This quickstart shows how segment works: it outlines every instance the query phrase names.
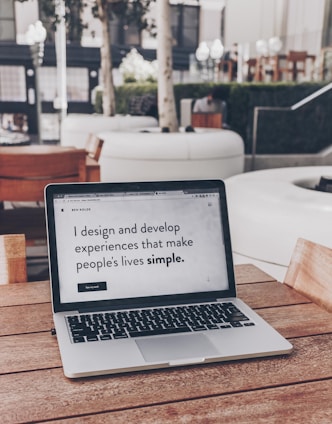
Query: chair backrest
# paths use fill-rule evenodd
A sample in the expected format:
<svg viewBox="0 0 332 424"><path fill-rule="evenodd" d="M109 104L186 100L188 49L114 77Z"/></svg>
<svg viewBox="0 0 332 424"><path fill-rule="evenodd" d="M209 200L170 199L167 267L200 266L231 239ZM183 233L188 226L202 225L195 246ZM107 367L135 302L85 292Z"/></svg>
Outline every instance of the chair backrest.
<svg viewBox="0 0 332 424"><path fill-rule="evenodd" d="M9 201L43 201L44 197L44 188L48 183L65 182L82 182L86 181L86 151L83 149L65 148L57 146L18 146L16 147L0 147L0 200Z"/></svg>
<svg viewBox="0 0 332 424"><path fill-rule="evenodd" d="M287 59L290 61L305 61L307 57L307 51L297 51L291 50L288 52Z"/></svg>
<svg viewBox="0 0 332 424"><path fill-rule="evenodd" d="M192 113L191 122L192 127L218 128L222 128L222 125L223 117L222 113L201 113L197 112L199 113Z"/></svg>
<svg viewBox="0 0 332 424"><path fill-rule="evenodd" d="M90 133L87 140L85 145L85 149L89 157L90 157L98 162L101 154L102 149L104 142L105 141L97 136L97 135Z"/></svg>

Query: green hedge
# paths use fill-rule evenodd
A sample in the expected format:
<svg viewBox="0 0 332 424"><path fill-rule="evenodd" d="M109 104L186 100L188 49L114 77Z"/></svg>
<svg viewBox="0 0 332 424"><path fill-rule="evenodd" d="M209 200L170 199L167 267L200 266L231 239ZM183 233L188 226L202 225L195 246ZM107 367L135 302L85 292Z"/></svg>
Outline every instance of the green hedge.
<svg viewBox="0 0 332 424"><path fill-rule="evenodd" d="M319 83L246 83L240 84L234 82L218 84L175 84L174 89L178 117L180 113L180 99L185 98L201 98L212 88L216 86L220 97L228 103L228 123L232 129L241 135L244 140L246 153L250 153L252 148L253 111L255 106L266 106L289 107L321 88L325 84ZM258 126L257 153L315 153L332 143L332 104L331 99L332 93L328 92L322 96L297 111L291 112L276 111L270 112L261 112ZM128 104L130 97L145 94L157 94L157 84L126 84L116 88L116 99L117 113L124 114L128 113Z"/></svg>
<svg viewBox="0 0 332 424"><path fill-rule="evenodd" d="M328 146L332 143L332 114L331 91L296 111L262 111L259 116L257 136L257 153L266 154L305 153L315 153ZM230 126L241 135L245 141L246 153L251 152L252 146L253 113L255 106L290 107L321 88L324 84L312 83L301 84L287 83L276 83L272 84L256 84L238 85L233 87L230 98Z"/></svg>

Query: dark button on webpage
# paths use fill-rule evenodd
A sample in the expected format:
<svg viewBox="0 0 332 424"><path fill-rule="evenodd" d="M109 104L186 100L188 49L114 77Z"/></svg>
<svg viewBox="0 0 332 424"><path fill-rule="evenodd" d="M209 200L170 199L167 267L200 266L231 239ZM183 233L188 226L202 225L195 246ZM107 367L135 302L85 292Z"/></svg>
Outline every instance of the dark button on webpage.
<svg viewBox="0 0 332 424"><path fill-rule="evenodd" d="M85 292L102 291L107 290L107 283L105 282L89 282L87 283L79 283L78 286L78 292Z"/></svg>

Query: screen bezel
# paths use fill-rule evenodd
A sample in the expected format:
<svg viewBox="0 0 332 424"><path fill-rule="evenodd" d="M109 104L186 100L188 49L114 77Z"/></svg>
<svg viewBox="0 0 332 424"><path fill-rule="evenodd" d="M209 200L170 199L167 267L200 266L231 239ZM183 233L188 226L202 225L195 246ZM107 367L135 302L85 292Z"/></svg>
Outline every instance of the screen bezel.
<svg viewBox="0 0 332 424"><path fill-rule="evenodd" d="M212 301L219 298L236 297L236 292L230 234L226 196L225 185L222 180L189 180L187 181L158 181L154 182L96 183L74 183L52 184L48 185L45 189L45 205L49 253L49 262L53 308L53 312L112 309L122 309L153 306L159 306L165 304L174 304L203 302ZM62 303L60 296L60 286L58 269L57 246L55 228L54 203L53 201L54 197L62 194L81 194L94 192L99 193L105 192L110 193L132 192L153 191L204 190L210 190L215 189L219 191L220 199L221 217L226 258L227 274L229 286L228 290L188 293L173 295L169 295L95 301Z"/></svg>

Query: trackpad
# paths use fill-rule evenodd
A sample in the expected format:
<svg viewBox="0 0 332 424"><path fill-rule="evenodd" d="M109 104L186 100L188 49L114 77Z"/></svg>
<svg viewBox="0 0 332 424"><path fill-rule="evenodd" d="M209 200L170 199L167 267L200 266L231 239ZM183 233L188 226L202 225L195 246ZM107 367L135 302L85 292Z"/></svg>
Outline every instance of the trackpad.
<svg viewBox="0 0 332 424"><path fill-rule="evenodd" d="M144 358L148 362L159 362L161 361L166 362L183 359L198 358L204 359L205 357L218 355L218 351L207 338L202 334L193 334L189 335L173 336L149 338L138 340L136 342Z"/></svg>

